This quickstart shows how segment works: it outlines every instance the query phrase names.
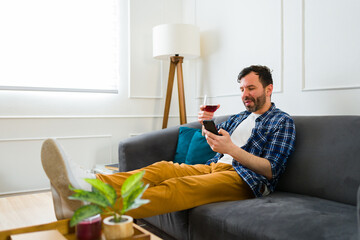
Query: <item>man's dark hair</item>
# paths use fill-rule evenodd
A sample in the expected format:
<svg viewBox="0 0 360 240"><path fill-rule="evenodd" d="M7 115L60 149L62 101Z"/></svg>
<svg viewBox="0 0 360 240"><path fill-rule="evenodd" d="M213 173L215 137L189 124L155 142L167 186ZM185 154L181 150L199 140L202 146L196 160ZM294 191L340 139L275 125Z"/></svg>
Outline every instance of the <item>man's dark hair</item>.
<svg viewBox="0 0 360 240"><path fill-rule="evenodd" d="M272 80L271 70L266 66L256 65L252 65L246 68L245 68L239 73L237 81L240 83L240 80L247 75L252 72L259 76L259 79L264 88L270 84L273 84L273 78Z"/></svg>

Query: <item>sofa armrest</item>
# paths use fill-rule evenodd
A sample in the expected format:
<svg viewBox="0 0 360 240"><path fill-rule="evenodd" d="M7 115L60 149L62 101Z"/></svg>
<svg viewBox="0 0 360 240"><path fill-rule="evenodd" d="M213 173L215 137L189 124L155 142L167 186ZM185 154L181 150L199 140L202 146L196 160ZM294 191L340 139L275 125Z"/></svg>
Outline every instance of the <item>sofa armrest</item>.
<svg viewBox="0 0 360 240"><path fill-rule="evenodd" d="M176 150L178 138L179 130L180 126L177 126L155 131L147 133L137 136L126 139L120 142L118 150L119 158L119 171L128 171L144 167L154 163L162 160L171 161L173 160ZM182 125L187 127L200 128L200 124L196 122L193 122L188 124Z"/></svg>

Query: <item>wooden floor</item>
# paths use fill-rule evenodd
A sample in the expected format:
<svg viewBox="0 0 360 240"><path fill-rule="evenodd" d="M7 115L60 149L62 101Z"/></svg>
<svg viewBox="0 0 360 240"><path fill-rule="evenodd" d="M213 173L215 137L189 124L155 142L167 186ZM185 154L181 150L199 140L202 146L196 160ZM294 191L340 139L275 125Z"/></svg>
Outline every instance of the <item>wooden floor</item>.
<svg viewBox="0 0 360 240"><path fill-rule="evenodd" d="M45 191L47 192L43 192L18 195L14 196L0 197L0 231L36 225L53 222L57 221L54 211L53 206L52 196L50 191ZM141 220L138 220L138 225L151 232L157 235L158 237L152 235L150 240L156 240L160 239L167 240L175 240L175 239L158 229L146 223Z"/></svg>
<svg viewBox="0 0 360 240"><path fill-rule="evenodd" d="M0 231L10 229L41 224L52 222L56 221L56 219L53 207L52 197L50 191L44 192L28 194L12 196L4 197L0 197Z"/></svg>

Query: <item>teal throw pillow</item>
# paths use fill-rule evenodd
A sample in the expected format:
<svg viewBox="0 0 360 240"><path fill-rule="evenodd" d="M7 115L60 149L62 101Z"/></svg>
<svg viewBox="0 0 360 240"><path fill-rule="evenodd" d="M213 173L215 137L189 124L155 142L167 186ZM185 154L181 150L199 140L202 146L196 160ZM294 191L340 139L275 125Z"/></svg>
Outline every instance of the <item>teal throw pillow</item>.
<svg viewBox="0 0 360 240"><path fill-rule="evenodd" d="M205 137L203 136L202 135L201 130L197 130L199 131L196 131L192 138L188 151L187 156L185 162L187 164L193 165L194 164L205 164L209 159L213 158L216 153L216 152L212 151L212 150L208 144Z"/></svg>
<svg viewBox="0 0 360 240"><path fill-rule="evenodd" d="M192 139L195 132L200 131L197 129L185 127L180 127L179 131L177 147L175 155L174 160L173 162L181 164L181 163L185 163L190 143Z"/></svg>

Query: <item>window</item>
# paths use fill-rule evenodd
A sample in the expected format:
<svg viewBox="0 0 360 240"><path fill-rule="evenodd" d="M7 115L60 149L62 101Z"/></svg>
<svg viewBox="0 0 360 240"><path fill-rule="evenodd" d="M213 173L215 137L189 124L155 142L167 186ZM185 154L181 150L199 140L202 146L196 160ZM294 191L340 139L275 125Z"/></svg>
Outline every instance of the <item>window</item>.
<svg viewBox="0 0 360 240"><path fill-rule="evenodd" d="M9 90L26 90L103 92L116 93L118 78L118 48L117 44L118 26L117 6L115 0L16 0L0 0L0 89Z"/></svg>

